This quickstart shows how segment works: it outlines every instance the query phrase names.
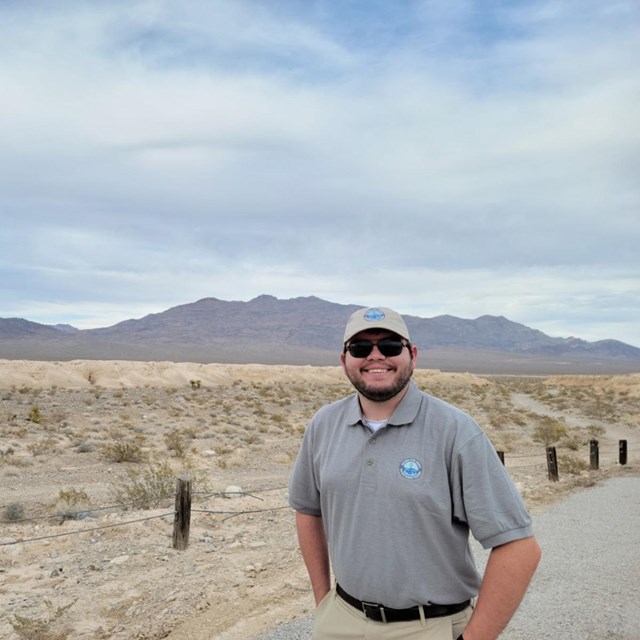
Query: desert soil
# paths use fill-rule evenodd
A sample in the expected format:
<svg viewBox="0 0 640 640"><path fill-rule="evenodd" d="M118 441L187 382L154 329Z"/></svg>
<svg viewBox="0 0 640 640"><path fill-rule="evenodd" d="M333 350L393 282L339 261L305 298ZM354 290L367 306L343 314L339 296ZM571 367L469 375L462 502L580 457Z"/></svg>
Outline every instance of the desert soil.
<svg viewBox="0 0 640 640"><path fill-rule="evenodd" d="M291 510L287 506L286 482L307 421L320 405L352 392L339 368L251 365L213 365L106 361L41 362L0 360L0 638L9 640L120 639L250 639L276 624L309 614L313 607L305 571L297 549ZM484 428L498 450L505 451L506 465L532 512L541 510L561 496L614 474L637 474L640 445L640 375L603 376L491 377L417 370L414 378L420 387L469 411ZM187 474L192 480L193 501L189 547L183 551L173 549L174 495L176 476ZM559 482L548 481L544 438L555 444L561 461ZM589 439L600 441L600 471L589 471ZM628 439L629 465L618 465L618 439ZM226 495L230 486L240 487L243 492Z"/></svg>

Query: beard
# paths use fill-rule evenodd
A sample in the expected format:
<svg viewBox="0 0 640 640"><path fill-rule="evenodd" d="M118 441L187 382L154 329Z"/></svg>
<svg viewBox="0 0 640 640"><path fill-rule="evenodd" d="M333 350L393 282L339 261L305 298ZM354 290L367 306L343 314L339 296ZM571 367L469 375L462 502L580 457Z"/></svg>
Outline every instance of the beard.
<svg viewBox="0 0 640 640"><path fill-rule="evenodd" d="M348 371L346 372L347 376L351 383L360 394L367 399L373 402L384 402L394 397L404 389L412 377L413 369L408 365L404 368L398 370L398 376L394 382L389 386L385 388L375 387L371 387L366 384L359 375Z"/></svg>

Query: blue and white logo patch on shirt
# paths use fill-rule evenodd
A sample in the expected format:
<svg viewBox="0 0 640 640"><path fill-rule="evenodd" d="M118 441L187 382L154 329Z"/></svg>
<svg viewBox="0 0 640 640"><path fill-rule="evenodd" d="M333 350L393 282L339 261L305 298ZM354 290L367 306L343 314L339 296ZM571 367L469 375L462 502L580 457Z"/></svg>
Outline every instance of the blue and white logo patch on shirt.
<svg viewBox="0 0 640 640"><path fill-rule="evenodd" d="M401 462L400 467L400 472L405 478L410 479L416 479L421 475L422 471L422 465L417 459L407 458Z"/></svg>

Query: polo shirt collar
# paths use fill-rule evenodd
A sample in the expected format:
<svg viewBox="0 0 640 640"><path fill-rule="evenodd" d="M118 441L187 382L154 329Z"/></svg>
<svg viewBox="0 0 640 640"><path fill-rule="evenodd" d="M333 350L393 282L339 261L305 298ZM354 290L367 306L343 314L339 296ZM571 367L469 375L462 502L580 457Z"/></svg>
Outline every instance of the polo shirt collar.
<svg viewBox="0 0 640 640"><path fill-rule="evenodd" d="M388 424L395 425L402 425L412 423L416 417L422 400L422 394L412 379L406 393L394 411L389 420ZM357 393L351 397L346 416L348 425L355 425L361 422L363 418Z"/></svg>

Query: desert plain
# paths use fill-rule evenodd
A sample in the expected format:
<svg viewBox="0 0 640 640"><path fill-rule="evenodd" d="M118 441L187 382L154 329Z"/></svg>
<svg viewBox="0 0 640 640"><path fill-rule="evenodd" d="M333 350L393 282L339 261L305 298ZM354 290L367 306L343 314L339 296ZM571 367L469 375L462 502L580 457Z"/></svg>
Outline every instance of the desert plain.
<svg viewBox="0 0 640 640"><path fill-rule="evenodd" d="M152 639L195 640L254 638L273 626L312 613L313 603L295 537L293 512L287 505L287 478L307 422L320 405L353 392L338 367L323 367L110 361L49 362L2 360L0 364L0 638L8 640ZM614 474L637 475L640 471L640 374L564 376L485 376L418 369L413 376L419 387L458 406L473 415L505 458L505 464L533 515L569 492L582 490ZM189 544L185 550L173 549L174 497L177 476L191 478L193 498ZM561 478L555 483L548 478L545 446L556 446ZM599 470L590 470L589 440L599 440ZM618 464L618 441L628 442L628 464Z"/></svg>

